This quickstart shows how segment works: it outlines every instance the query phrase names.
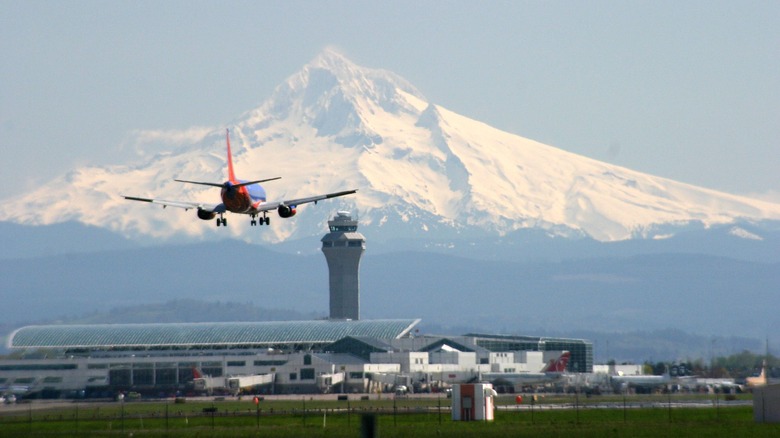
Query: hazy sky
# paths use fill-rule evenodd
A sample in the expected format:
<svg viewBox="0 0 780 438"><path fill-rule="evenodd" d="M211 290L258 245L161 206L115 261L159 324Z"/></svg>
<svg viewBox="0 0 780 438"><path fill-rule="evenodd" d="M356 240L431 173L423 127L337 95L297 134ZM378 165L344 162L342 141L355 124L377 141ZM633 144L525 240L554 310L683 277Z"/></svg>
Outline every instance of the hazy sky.
<svg viewBox="0 0 780 438"><path fill-rule="evenodd" d="M3 179L0 197L8 197L84 164L119 164L135 160L132 149L124 146L134 129L183 129L192 126L225 126L269 97L274 88L328 46L335 46L358 65L391 70L413 83L430 101L493 126L579 154L660 176L733 193L769 196L780 202L780 4L776 1L536 1L386 1L54 1L0 0L0 157Z"/></svg>

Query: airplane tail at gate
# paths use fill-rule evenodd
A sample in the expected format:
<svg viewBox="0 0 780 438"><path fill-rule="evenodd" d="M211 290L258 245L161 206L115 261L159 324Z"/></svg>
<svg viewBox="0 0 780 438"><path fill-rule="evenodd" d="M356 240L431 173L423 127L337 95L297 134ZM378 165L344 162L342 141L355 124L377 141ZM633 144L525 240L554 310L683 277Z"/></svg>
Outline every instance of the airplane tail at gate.
<svg viewBox="0 0 780 438"><path fill-rule="evenodd" d="M565 372L568 363L570 358L570 352L566 351L554 361L551 361L545 369L544 372L556 372L561 373Z"/></svg>

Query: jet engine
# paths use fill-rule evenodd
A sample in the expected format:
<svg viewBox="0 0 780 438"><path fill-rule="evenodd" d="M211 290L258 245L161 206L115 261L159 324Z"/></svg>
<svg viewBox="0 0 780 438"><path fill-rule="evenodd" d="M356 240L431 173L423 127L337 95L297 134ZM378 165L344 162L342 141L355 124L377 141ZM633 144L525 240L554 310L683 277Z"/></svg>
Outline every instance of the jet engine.
<svg viewBox="0 0 780 438"><path fill-rule="evenodd" d="M216 217L216 213L215 212L211 212L200 209L197 210L197 215L199 219L204 220L210 220L215 218Z"/></svg>
<svg viewBox="0 0 780 438"><path fill-rule="evenodd" d="M297 213L296 208L296 206L288 206L284 204L280 204L277 210L280 217L285 218L289 218L293 216Z"/></svg>

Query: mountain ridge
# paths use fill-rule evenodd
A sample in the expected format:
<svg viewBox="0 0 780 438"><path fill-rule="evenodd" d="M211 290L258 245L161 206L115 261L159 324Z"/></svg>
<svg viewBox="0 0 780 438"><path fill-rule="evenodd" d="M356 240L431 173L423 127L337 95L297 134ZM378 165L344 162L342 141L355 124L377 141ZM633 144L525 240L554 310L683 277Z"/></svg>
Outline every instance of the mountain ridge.
<svg viewBox="0 0 780 438"><path fill-rule="evenodd" d="M701 188L587 158L499 130L427 101L415 87L394 73L358 66L330 48L279 85L266 103L241 115L233 124L236 172L245 177L283 176L283 181L266 184L271 200L355 188L360 189L356 195L326 202L326 214L306 212L320 207L306 206L296 218L280 220L256 233L240 222L221 233L250 242L277 242L317 235L334 211L345 209L360 215L361 227L379 235L436 238L477 234L500 236L522 229L538 228L552 235L567 237L587 236L602 241L667 238L675 229L697 221L707 227L739 221L780 220L780 205ZM139 163L75 169L32 192L0 204L0 220L42 225L71 220L109 229L129 237L207 240L218 237L212 224L195 220L194 213L166 211L124 201L119 194L210 202L217 200L216 190L173 182L173 178L223 181L225 169L223 127L138 133L136 143L146 158Z"/></svg>
<svg viewBox="0 0 780 438"><path fill-rule="evenodd" d="M627 257L607 256L573 260L550 261L475 260L456 255L419 251L376 253L368 251L361 262L361 319L422 318L427 324L442 325L462 324L498 332L547 332L560 329L605 331L673 328L688 332L761 338L772 335L778 317L772 306L760 305L772 301L776 284L780 281L780 262L757 262L700 254L641 254ZM54 319L115 308L187 299L220 302L248 302L265 308L292 309L301 314L321 313L327 309L327 267L323 256L287 254L237 240L163 247L154 247L0 260L0 275L4 280L4 307L6 323ZM243 268L237 276L235 260L242 260Z"/></svg>

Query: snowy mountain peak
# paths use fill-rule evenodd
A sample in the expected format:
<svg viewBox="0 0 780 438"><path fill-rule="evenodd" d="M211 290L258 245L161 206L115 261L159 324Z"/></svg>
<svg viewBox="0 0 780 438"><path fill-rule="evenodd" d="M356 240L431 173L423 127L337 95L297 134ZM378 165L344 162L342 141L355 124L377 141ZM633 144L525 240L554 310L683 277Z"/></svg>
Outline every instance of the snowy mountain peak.
<svg viewBox="0 0 780 438"><path fill-rule="evenodd" d="M328 48L317 56L300 71L306 76L307 72L311 78L313 71L320 74L326 72L337 81L344 89L363 97L374 99L377 103L394 99L398 91L413 95L420 99L425 100L424 96L411 84L401 77L389 71L358 66L334 49ZM313 92L324 91L315 86Z"/></svg>
<svg viewBox="0 0 780 438"><path fill-rule="evenodd" d="M367 123L376 114L416 114L425 101L421 93L404 79L388 71L364 68L356 65L335 50L327 49L277 88L269 101L253 114L255 125L263 125L275 121L286 120L296 123L302 123L316 130L317 137L333 136L336 142L345 146L358 146L367 145L380 140Z"/></svg>
<svg viewBox="0 0 780 438"><path fill-rule="evenodd" d="M162 210L121 200L121 194L217 203L220 195L213 188L175 183L172 178L219 181L225 178L224 126L175 132L141 132L137 144L147 161L129 165L77 169L34 192L0 205L0 220L42 225L68 219L105 227L130 235L143 235L157 238L231 236L246 240L272 242L322 234L332 213L343 208L360 214L361 228L385 237L449 238L470 233L499 236L519 229L540 228L553 235L589 236L602 241L667 237L678 227L695 223L703 227L740 221L780 220L780 205L717 192L657 177L583 157L506 132L455 113L428 101L416 88L392 72L358 66L337 51L327 49L281 84L264 104L240 116L231 129L236 173L243 178L284 177L265 185L270 201L354 188L360 189L356 195L302 208L301 214L289 220L279 219L259 232L244 225L241 217L234 217L228 230L215 230L212 223L199 221L192 212Z"/></svg>
<svg viewBox="0 0 780 438"><path fill-rule="evenodd" d="M318 54L304 69L307 67L315 67L333 71L342 71L350 69L356 69L360 68L339 51L336 47L326 47L323 51Z"/></svg>

